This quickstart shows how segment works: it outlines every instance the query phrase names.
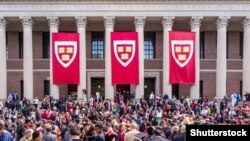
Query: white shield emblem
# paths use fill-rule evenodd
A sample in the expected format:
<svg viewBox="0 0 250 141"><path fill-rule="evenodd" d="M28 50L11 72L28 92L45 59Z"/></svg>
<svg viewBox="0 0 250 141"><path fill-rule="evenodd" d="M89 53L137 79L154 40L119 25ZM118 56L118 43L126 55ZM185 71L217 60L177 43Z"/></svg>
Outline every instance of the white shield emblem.
<svg viewBox="0 0 250 141"><path fill-rule="evenodd" d="M193 51L194 49L193 44L194 44L192 40L172 40L171 43L171 47L172 55L175 61L180 67L184 67L189 62L193 55Z"/></svg>
<svg viewBox="0 0 250 141"><path fill-rule="evenodd" d="M135 41L133 40L118 40L114 41L114 53L116 58L121 65L125 67L132 61L135 55L136 50L135 45Z"/></svg>
<svg viewBox="0 0 250 141"><path fill-rule="evenodd" d="M74 60L76 56L77 50L77 42L75 41L55 41L54 46L55 46L54 50L55 48L55 54L58 61L63 67L67 68Z"/></svg>

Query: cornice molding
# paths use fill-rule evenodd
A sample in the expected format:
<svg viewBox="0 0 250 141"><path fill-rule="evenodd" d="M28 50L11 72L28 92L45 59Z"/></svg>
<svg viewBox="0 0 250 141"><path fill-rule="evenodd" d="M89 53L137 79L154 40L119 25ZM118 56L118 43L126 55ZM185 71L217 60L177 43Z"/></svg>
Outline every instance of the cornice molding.
<svg viewBox="0 0 250 141"><path fill-rule="evenodd" d="M42 4L37 2L29 2L4 3L0 3L0 16L63 16L111 16L140 16L143 12L143 15L152 16L164 16L167 14L170 16L190 16L194 15L198 13L204 16L218 16L222 15L237 16L248 16L250 11L250 1L240 2L236 1L228 2L207 2L209 1L202 2L192 1L188 2L183 0L184 1L170 1L158 0L157 2L151 1L140 1L130 2L125 0L117 2L99 1L98 2L92 1L87 2L79 1L71 2L64 0L65 1L52 3L50 2L43 2Z"/></svg>
<svg viewBox="0 0 250 141"><path fill-rule="evenodd" d="M1 0L0 4L1 3L6 2L18 3L23 2L34 2L32 3L49 2L51 3L56 2L94 2L92 3L99 2L138 2L136 3L141 2L236 2L236 0ZM237 0L237 2L248 2L248 0Z"/></svg>

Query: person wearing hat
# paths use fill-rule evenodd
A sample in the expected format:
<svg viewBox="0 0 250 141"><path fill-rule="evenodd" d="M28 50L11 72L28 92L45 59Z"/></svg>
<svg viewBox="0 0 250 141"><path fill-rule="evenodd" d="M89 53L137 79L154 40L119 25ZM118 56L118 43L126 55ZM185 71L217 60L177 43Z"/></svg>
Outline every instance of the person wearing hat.
<svg viewBox="0 0 250 141"><path fill-rule="evenodd" d="M20 139L20 141L31 141L32 139L32 135L34 131L33 129L27 129L25 132L25 136Z"/></svg>

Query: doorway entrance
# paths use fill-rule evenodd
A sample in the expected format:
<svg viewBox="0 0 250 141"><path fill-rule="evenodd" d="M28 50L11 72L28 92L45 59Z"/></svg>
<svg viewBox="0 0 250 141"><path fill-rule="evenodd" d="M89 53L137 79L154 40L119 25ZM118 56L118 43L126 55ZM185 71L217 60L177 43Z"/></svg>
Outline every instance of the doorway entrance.
<svg viewBox="0 0 250 141"><path fill-rule="evenodd" d="M101 97L101 98L105 98L104 92L105 94L105 89L104 82L105 82L104 78L91 78L91 96L95 98L96 97L96 93L99 92Z"/></svg>
<svg viewBox="0 0 250 141"><path fill-rule="evenodd" d="M130 93L130 84L117 84L116 86L116 90L117 92L121 92L125 91Z"/></svg>
<svg viewBox="0 0 250 141"><path fill-rule="evenodd" d="M155 88L155 82L156 78L145 78L144 81L144 98L145 100L149 100L149 97L150 95L152 91L155 95L156 97Z"/></svg>
<svg viewBox="0 0 250 141"><path fill-rule="evenodd" d="M172 87L172 95L173 99L174 97L178 99L179 99L179 84L173 84Z"/></svg>
<svg viewBox="0 0 250 141"><path fill-rule="evenodd" d="M73 100L76 100L77 98L77 84L68 84L68 95L70 95Z"/></svg>

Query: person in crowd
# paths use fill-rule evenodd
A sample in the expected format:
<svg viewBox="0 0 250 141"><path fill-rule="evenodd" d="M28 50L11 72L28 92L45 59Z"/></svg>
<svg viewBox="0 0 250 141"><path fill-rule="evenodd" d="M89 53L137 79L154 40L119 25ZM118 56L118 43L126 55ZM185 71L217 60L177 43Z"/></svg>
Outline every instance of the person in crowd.
<svg viewBox="0 0 250 141"><path fill-rule="evenodd" d="M49 124L45 124L45 133L43 135L43 140L48 141L57 141L57 139L56 135L51 133L52 131L52 126Z"/></svg>
<svg viewBox="0 0 250 141"><path fill-rule="evenodd" d="M43 141L43 137L41 132L35 130L32 135L32 141ZM46 141L47 141L47 140L46 139Z"/></svg>
<svg viewBox="0 0 250 141"><path fill-rule="evenodd" d="M237 102L237 95L234 91L234 93L232 93L231 98L231 106L235 106Z"/></svg>
<svg viewBox="0 0 250 141"><path fill-rule="evenodd" d="M2 123L0 123L0 141L14 141L13 137L11 135L8 131L5 130L5 125Z"/></svg>
<svg viewBox="0 0 250 141"><path fill-rule="evenodd" d="M206 97L200 97L197 101L188 97L181 96L181 99L173 98L165 98L158 94L153 101L143 98L139 101L135 100L128 91L120 91L114 96L114 101L109 99L97 101L96 99L87 101L75 100L69 97L63 96L57 99L47 95L41 100L41 106L36 107L33 103L26 99L20 101L7 99L0 115L0 124L2 124L0 135L0 139L5 138L12 139L18 141L22 139L31 140L31 128L34 132L32 138L33 141L45 140L70 141L74 140L93 141L97 140L114 141L146 140L146 138L154 140L183 140L184 128L185 125L205 125L209 124L226 125L250 125L250 102L241 99L237 101L237 96L234 106L226 104L227 100L215 98L210 100Z"/></svg>
<svg viewBox="0 0 250 141"><path fill-rule="evenodd" d="M71 141L82 141L80 138L80 129L77 127L71 127L71 129L69 130L71 138Z"/></svg>
<svg viewBox="0 0 250 141"><path fill-rule="evenodd" d="M24 136L19 140L22 141L31 141L32 139L32 135L34 131L33 129L27 129L25 132L25 136Z"/></svg>
<svg viewBox="0 0 250 141"><path fill-rule="evenodd" d="M132 139L135 135L136 134L140 132L137 130L137 124L135 123L131 123L131 130L125 134L125 139L123 140L127 141L131 141Z"/></svg>

